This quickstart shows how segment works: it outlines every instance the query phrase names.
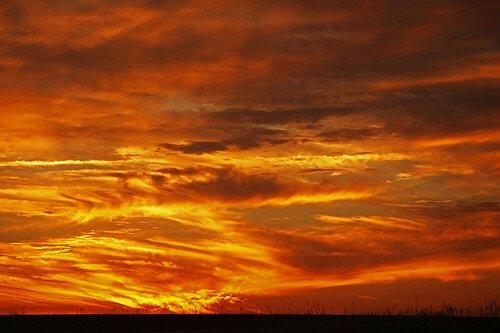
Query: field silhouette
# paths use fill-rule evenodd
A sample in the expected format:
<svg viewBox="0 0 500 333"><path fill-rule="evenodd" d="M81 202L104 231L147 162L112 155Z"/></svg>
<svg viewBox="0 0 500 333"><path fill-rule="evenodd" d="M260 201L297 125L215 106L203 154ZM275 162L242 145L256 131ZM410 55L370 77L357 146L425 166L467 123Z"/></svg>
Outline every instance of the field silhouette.
<svg viewBox="0 0 500 333"><path fill-rule="evenodd" d="M496 299L490 298L473 307L458 308L446 303L439 307L428 306L420 309L412 308L400 309L394 312L390 309L378 312L373 310L367 313L332 315L318 303L307 304L303 307L278 308L264 305L258 308L260 312L249 312L257 309L239 309L239 313L224 307L214 307L212 314L151 314L151 308L136 309L135 314L124 314L122 309L109 310L104 314L83 314L67 315L30 315L14 312L9 315L0 316L0 332L120 332L124 333L169 332L424 332L500 332L500 308Z"/></svg>
<svg viewBox="0 0 500 333"><path fill-rule="evenodd" d="M227 314L225 315L30 315L4 316L0 317L0 329L4 332L117 332L125 333L170 332L493 332L498 332L500 328L500 318L496 317L425 316L350 315L235 315Z"/></svg>

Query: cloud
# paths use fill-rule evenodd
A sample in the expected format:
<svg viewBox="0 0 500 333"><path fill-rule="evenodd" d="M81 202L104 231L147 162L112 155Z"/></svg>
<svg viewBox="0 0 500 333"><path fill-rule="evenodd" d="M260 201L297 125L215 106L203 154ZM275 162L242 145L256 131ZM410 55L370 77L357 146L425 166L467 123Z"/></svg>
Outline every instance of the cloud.
<svg viewBox="0 0 500 333"><path fill-rule="evenodd" d="M110 174L118 179L117 193L121 200L129 205L146 201L157 204L173 205L177 203L196 204L212 204L222 207L231 207L235 205L242 207L247 207L271 205L282 206L296 205L344 200L361 200L369 197L380 189L376 186L365 187L355 184L340 186L328 180L322 180L322 183L311 182L306 179L293 179L270 173L249 174L232 167L215 168L205 167L195 168L187 168L183 170L172 168L161 169L161 174L130 173L126 174ZM99 196L99 200L106 200L106 197Z"/></svg>
<svg viewBox="0 0 500 333"><path fill-rule="evenodd" d="M395 133L405 136L414 137L439 136L443 137L493 130L492 122L498 117L494 111L494 107L498 102L498 97L494 92L490 82L467 82L448 84L438 84L431 87L407 89L408 97L399 98L395 96L392 106L400 108L404 112L407 125L393 122L388 126Z"/></svg>
<svg viewBox="0 0 500 333"><path fill-rule="evenodd" d="M146 244L129 240L122 240L114 238L84 235L76 238L56 238L41 242L3 246L2 264L0 270L12 279L11 287L20 288L23 283L33 288L30 292L30 307L33 312L31 302L39 300L45 303L49 295L53 300L52 304L63 303L73 299L72 306L83 306L91 311L102 309L106 306L119 304L128 308L150 306L177 312L182 311L190 312L194 311L209 312L209 306L223 299L236 299L230 295L205 289L197 289L198 282L193 276L199 276L201 280L210 280L213 287L223 281L217 275L213 266L201 264L201 261L189 259L191 253L213 262L214 256L207 251L200 251L193 247L193 253L187 247L184 251L170 247L166 243ZM7 265L16 265L18 269L14 277L9 271ZM179 267L175 262L182 257L184 263ZM15 256L21 252L24 258L22 262ZM144 272L155 272L153 280ZM92 302L96 297L107 301ZM60 289L61 285L68 287L71 291ZM179 281L189 281L190 287ZM177 288L180 284L184 284L184 288ZM118 251L116 246L120 246L122 250ZM20 297L12 295L14 300Z"/></svg>
<svg viewBox="0 0 500 333"><path fill-rule="evenodd" d="M260 197L264 199L273 197L285 191L287 185L279 183L275 176L269 175L245 175L235 170L227 169L213 169L211 177L204 181L196 181L186 184L183 188L199 195L215 198L221 201L245 201L256 197Z"/></svg>
<svg viewBox="0 0 500 333"><path fill-rule="evenodd" d="M359 129L336 129L329 131L321 133L318 135L328 141L338 142L339 141L365 140L366 140L379 135L379 129L369 128L361 128Z"/></svg>
<svg viewBox="0 0 500 333"><path fill-rule="evenodd" d="M179 145L166 143L160 144L160 147L173 151L177 151L186 154L196 154L198 155L208 153L212 153L227 150L228 148L223 144L219 142L209 141L198 141Z"/></svg>
<svg viewBox="0 0 500 333"><path fill-rule="evenodd" d="M460 217L460 220L453 218L449 219L443 214L438 215L428 214L423 208L420 214L405 214L412 216L412 220L388 216L345 217L335 216L315 216L325 224L313 225L302 223L302 227L289 230L275 230L270 227L262 227L251 231L253 237L259 238L276 248L278 255L277 260L302 272L312 279L328 275L331 279L316 282L326 287L330 283L334 285L340 280L346 279L379 281L405 278L415 276L445 280L461 279L465 275L473 274L475 279L482 276L481 266L497 265L494 261L487 261L489 254L495 251L495 243L499 236L492 214L475 212ZM475 258L455 257L450 253L461 253L466 250ZM472 232L472 224L479 228L482 232ZM448 260L449 264L441 265ZM427 267L421 269L415 267Z"/></svg>
<svg viewBox="0 0 500 333"><path fill-rule="evenodd" d="M229 137L222 142L225 144L234 146L239 149L244 150L257 148L261 148L263 145L267 144L275 146L278 145L285 144L291 141L288 132L284 130L258 127L253 127L252 124L245 122L244 126L233 124L229 130L226 125L224 131Z"/></svg>
<svg viewBox="0 0 500 333"><path fill-rule="evenodd" d="M330 116L350 114L358 111L352 108L331 106L333 107L311 108L307 108L283 110L274 110L270 111L247 109L230 109L212 112L207 114L207 118L223 122L233 123L268 124L284 124L294 122L303 123L316 123Z"/></svg>

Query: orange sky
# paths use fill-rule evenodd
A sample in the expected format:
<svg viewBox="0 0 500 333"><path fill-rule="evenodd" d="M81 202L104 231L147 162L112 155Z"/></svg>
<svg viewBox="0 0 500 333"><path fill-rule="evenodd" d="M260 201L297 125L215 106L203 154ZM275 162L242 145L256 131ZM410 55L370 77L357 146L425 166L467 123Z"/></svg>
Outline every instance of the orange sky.
<svg viewBox="0 0 500 333"><path fill-rule="evenodd" d="M177 312L208 312L220 305L251 309L258 301L287 309L316 300L336 312L355 301L360 310L410 306L453 302L458 305L474 305L485 297L500 297L500 170L499 127L500 40L496 15L500 9L497 1L309 1L194 1L130 0L21 1L9 0L0 2L0 124L0 312L67 313L143 308Z"/></svg>

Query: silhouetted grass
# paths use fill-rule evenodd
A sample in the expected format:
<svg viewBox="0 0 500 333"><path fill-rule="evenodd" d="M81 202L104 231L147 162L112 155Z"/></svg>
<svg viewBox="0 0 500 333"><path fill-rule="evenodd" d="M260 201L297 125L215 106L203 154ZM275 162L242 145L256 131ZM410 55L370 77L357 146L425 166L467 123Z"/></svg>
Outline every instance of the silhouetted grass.
<svg viewBox="0 0 500 333"><path fill-rule="evenodd" d="M376 311L357 311L356 303L342 304L341 313L334 314L336 309L318 303L290 304L290 306L272 306L264 304L246 304L235 309L235 304L215 304L208 308L200 309L199 313L211 314L173 314L166 309L149 306L133 309L114 307L101 314L89 314L82 308L74 315L29 315L29 309L22 308L20 312L11 312L20 315L0 316L0 332L49 332L53 333L62 332L118 332L122 333L167 332L270 332L307 333L336 332L340 333L355 332L383 332L387 333L398 332L458 332L469 333L482 332L493 333L500 332L499 306L496 298L486 298L476 306L458 308L450 304L443 303L440 307L418 307L417 305L401 308L396 306Z"/></svg>
<svg viewBox="0 0 500 333"><path fill-rule="evenodd" d="M481 302L474 306L460 307L445 303L438 307L432 305L420 307L416 304L411 306L400 307L396 305L389 307L376 310L359 310L354 302L347 304L342 303L340 309L332 306L326 306L322 303L314 303L306 302L302 304L291 304L281 306L255 303L255 304L246 303L237 307L233 304L215 304L193 312L175 313L165 308L146 306L135 308L114 307L97 314L108 315L136 315L159 314L206 314L231 315L235 314L250 315L254 314L267 315L346 315L379 316L438 316L461 317L500 317L500 305L496 298L484 298ZM20 315L29 314L29 310L24 306L18 311L14 310L9 313L11 315ZM85 315L89 314L85 309L81 308L74 314L81 315Z"/></svg>
<svg viewBox="0 0 500 333"><path fill-rule="evenodd" d="M482 302L474 306L458 307L445 303L438 307L432 305L421 307L417 305L401 307L396 306L375 310L358 310L354 302L348 305L342 305L341 309L336 309L332 306L326 307L321 303L311 303L307 302L301 305L290 304L289 306L284 306L261 304L257 303L255 304L242 306L236 309L232 307L226 307L220 304L216 304L206 309L209 313L218 314L250 314L281 315L329 315L333 314L342 315L369 315L374 316L378 315L391 316L448 316L471 317L500 317L500 305L497 301L497 298L484 298Z"/></svg>

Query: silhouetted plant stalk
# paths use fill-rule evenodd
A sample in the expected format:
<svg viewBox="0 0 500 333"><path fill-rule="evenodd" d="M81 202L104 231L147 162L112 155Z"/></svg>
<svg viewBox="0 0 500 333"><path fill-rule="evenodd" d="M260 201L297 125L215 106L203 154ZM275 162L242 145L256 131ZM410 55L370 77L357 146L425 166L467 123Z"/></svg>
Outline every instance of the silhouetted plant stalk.
<svg viewBox="0 0 500 333"><path fill-rule="evenodd" d="M357 315L378 315L401 316L451 316L474 317L500 317L500 306L497 301L497 298L485 298L482 303L475 306L457 307L451 304L443 303L440 307L428 306L420 306L415 301L415 305L402 307L395 305L391 307L367 310L363 310L353 301L348 308L342 301L340 311L335 312L334 306L325 307L323 303L311 303L307 302L303 305L299 305L292 303L288 306L282 306L254 303L256 304L246 304L237 308L225 307L221 304L214 304L212 308L208 309L210 313L219 314L285 314L308 315L326 315L330 314Z"/></svg>

